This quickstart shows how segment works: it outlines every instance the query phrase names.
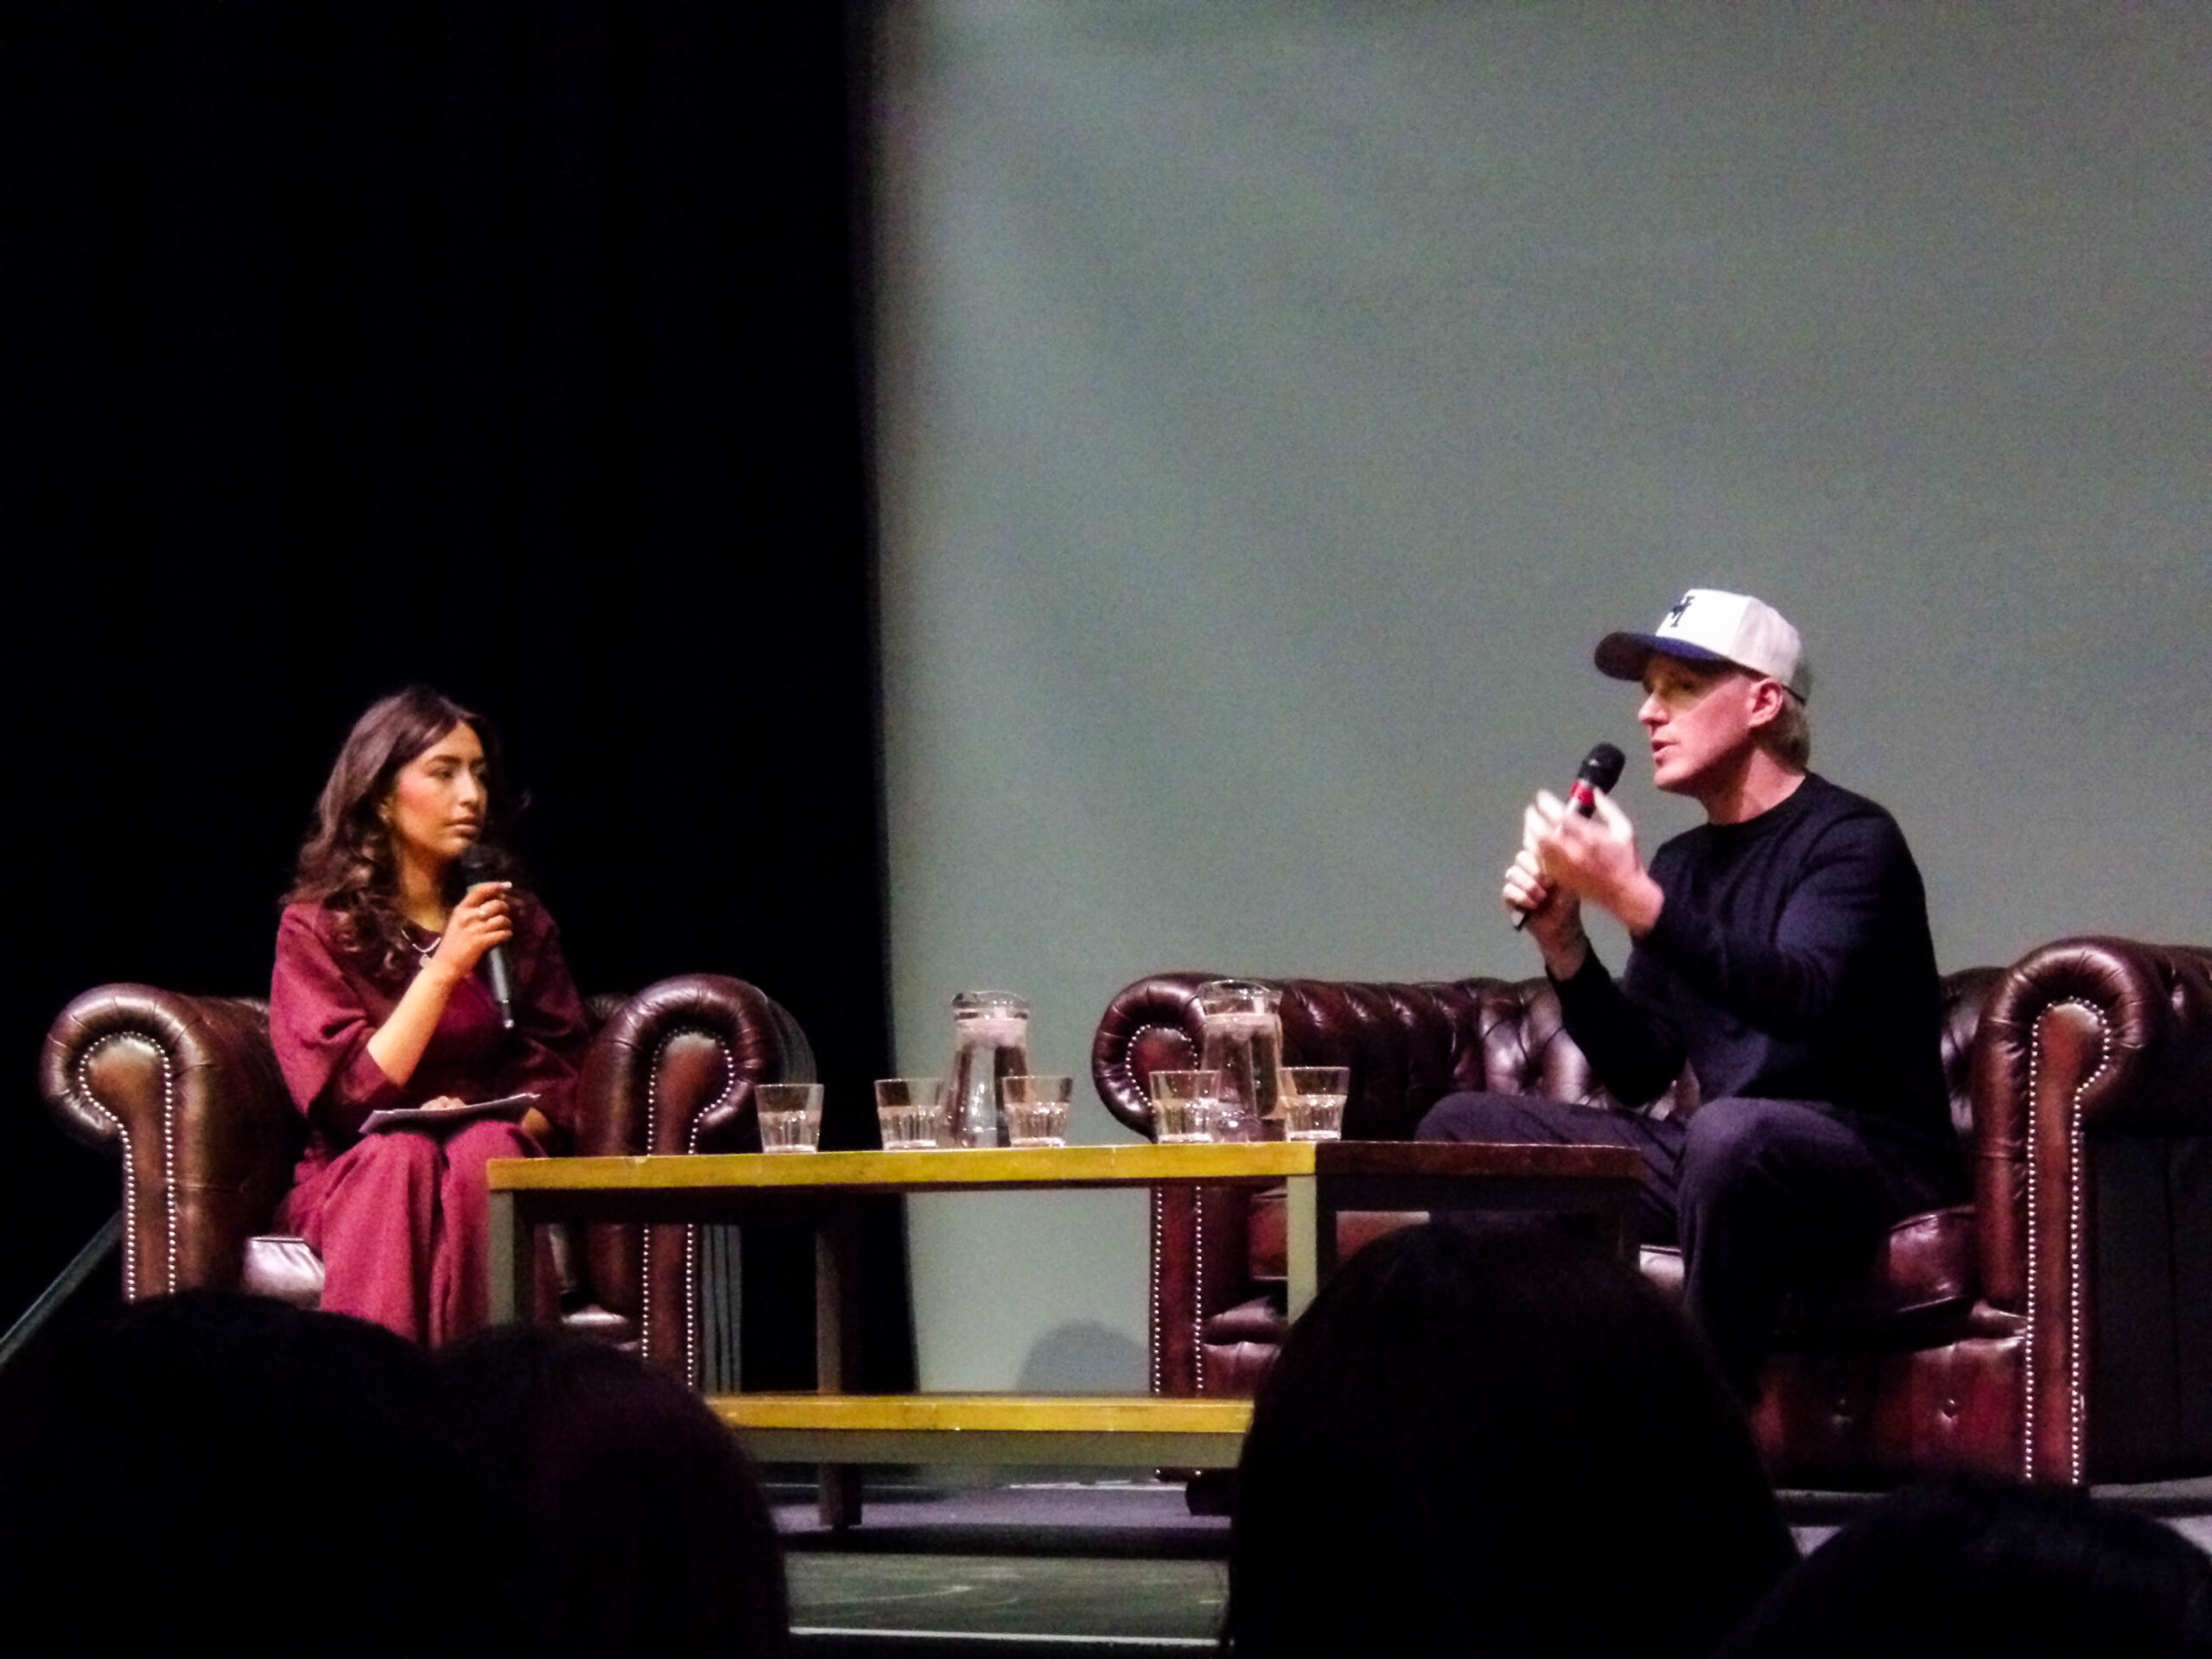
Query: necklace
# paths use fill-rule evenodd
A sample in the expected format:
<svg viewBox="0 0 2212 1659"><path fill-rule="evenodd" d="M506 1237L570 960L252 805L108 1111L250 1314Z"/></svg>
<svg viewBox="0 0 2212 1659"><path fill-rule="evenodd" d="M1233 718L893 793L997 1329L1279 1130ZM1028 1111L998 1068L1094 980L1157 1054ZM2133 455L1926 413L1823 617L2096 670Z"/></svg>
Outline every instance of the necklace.
<svg viewBox="0 0 2212 1659"><path fill-rule="evenodd" d="M428 945L417 943L414 935L424 931L410 920L403 918L404 938L409 947L416 952L419 960L418 965L427 963L442 942L442 934L435 936Z"/></svg>

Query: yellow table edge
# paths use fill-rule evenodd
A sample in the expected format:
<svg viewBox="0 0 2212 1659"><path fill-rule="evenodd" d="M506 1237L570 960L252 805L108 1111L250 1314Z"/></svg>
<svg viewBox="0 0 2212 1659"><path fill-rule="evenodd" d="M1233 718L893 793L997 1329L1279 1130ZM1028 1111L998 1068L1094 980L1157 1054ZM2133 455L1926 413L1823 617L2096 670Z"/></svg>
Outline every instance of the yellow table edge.
<svg viewBox="0 0 2212 1659"><path fill-rule="evenodd" d="M1128 1396L953 1395L866 1395L760 1393L709 1395L708 1403L725 1423L737 1429L932 1433L1109 1433L1241 1435L1249 1429L1251 1401Z"/></svg>
<svg viewBox="0 0 2212 1659"><path fill-rule="evenodd" d="M907 1152L852 1151L798 1154L728 1154L493 1160L486 1166L493 1191L669 1191L709 1187L879 1187L893 1190L1025 1185L1138 1184L1163 1181L1270 1180L1314 1173L1316 1144L1285 1141L1236 1144L1135 1145Z"/></svg>

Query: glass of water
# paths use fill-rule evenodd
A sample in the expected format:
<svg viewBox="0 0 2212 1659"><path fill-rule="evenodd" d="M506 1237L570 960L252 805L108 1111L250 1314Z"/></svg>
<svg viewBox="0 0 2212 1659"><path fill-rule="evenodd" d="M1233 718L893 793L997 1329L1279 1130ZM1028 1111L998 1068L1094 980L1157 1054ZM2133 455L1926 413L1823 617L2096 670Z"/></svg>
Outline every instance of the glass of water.
<svg viewBox="0 0 2212 1659"><path fill-rule="evenodd" d="M1221 1071L1211 1070L1152 1071L1147 1082L1151 1100L1155 1142L1161 1144L1191 1144L1209 1142L1213 1139L1221 1085Z"/></svg>
<svg viewBox="0 0 2212 1659"><path fill-rule="evenodd" d="M1073 1080L1066 1075L1008 1075L1001 1083L1001 1103L1009 1146L1019 1147L1065 1147Z"/></svg>
<svg viewBox="0 0 2212 1659"><path fill-rule="evenodd" d="M822 1117L823 1086L817 1083L755 1084L753 1092L763 1153L812 1153L817 1152Z"/></svg>
<svg viewBox="0 0 2212 1659"><path fill-rule="evenodd" d="M944 1085L942 1077L879 1079L874 1084L882 1148L888 1151L934 1149L940 1144L944 1129Z"/></svg>
<svg viewBox="0 0 2212 1659"><path fill-rule="evenodd" d="M1296 1142L1340 1139L1343 1116L1350 1089L1350 1068L1342 1066L1297 1066L1281 1068L1279 1074L1279 1099L1286 1140Z"/></svg>

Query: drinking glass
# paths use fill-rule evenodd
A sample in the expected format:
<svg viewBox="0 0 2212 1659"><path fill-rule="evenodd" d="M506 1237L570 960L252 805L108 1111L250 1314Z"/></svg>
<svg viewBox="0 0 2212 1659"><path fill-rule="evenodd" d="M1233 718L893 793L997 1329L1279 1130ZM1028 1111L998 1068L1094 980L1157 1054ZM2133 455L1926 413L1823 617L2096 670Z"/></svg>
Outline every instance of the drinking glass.
<svg viewBox="0 0 2212 1659"><path fill-rule="evenodd" d="M1343 1066L1299 1066L1280 1068L1278 1092L1286 1140L1298 1141L1335 1140L1341 1137L1342 1118L1350 1088L1350 1070Z"/></svg>
<svg viewBox="0 0 2212 1659"><path fill-rule="evenodd" d="M882 1149L888 1151L935 1149L939 1144L944 1128L944 1081L940 1077L879 1079L874 1084Z"/></svg>
<svg viewBox="0 0 2212 1659"><path fill-rule="evenodd" d="M1218 1070L1154 1071L1148 1078L1155 1141L1160 1144L1206 1143L1212 1139L1221 1079Z"/></svg>
<svg viewBox="0 0 2212 1659"><path fill-rule="evenodd" d="M812 1153L817 1152L822 1116L823 1086L817 1083L755 1084L753 1092L763 1153Z"/></svg>
<svg viewBox="0 0 2212 1659"><path fill-rule="evenodd" d="M1001 1102L1009 1145L1016 1147L1064 1147L1073 1083L1069 1076L1036 1074L1007 1076L1001 1083Z"/></svg>

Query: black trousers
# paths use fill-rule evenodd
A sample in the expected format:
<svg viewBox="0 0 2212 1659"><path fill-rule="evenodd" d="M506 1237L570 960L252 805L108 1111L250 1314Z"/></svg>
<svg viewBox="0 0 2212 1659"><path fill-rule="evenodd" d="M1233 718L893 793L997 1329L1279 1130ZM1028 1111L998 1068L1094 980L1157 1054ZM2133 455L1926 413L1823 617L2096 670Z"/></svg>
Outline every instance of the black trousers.
<svg viewBox="0 0 2212 1659"><path fill-rule="evenodd" d="M1489 1093L1461 1093L1443 1098L1423 1119L1418 1139L1460 1141L1624 1145L1642 1153L1646 1171L1639 1217L1644 1243L1680 1245L1685 1258L1685 1306L1740 1397L1751 1401L1787 1294L1832 1291L1865 1269L1886 1226L1906 1215L1955 1201L1960 1185L1955 1163L1905 1137L1888 1135L1822 1103L1734 1097L1706 1103L1683 1124L1544 1098Z"/></svg>

